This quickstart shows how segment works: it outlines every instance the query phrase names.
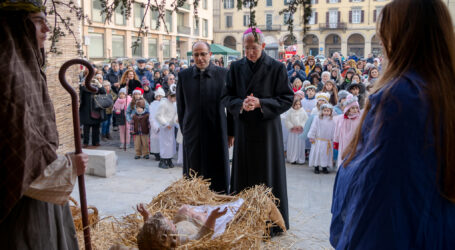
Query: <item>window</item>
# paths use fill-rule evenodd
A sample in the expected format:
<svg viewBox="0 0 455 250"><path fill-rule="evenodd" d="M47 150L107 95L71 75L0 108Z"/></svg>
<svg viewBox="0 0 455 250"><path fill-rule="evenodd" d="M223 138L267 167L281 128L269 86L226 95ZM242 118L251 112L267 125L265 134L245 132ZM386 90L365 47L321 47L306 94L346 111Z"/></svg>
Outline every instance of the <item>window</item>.
<svg viewBox="0 0 455 250"><path fill-rule="evenodd" d="M284 0L284 4L287 5L293 0Z"/></svg>
<svg viewBox="0 0 455 250"><path fill-rule="evenodd" d="M199 29L200 27L200 23L199 18L194 17L193 22L193 35L198 36L200 35Z"/></svg>
<svg viewBox="0 0 455 250"><path fill-rule="evenodd" d="M266 26L269 31L272 27L273 22L273 18L272 14L266 14Z"/></svg>
<svg viewBox="0 0 455 250"><path fill-rule="evenodd" d="M148 56L152 58L157 58L157 39L155 38L149 38L148 41L148 54L149 54Z"/></svg>
<svg viewBox="0 0 455 250"><path fill-rule="evenodd" d="M104 56L104 38L103 34L97 33L89 33L90 41L88 48L88 54L90 58L103 58Z"/></svg>
<svg viewBox="0 0 455 250"><path fill-rule="evenodd" d="M288 13L284 13L283 15L284 19L283 22L284 20L284 24L287 24L290 18L294 18Z"/></svg>
<svg viewBox="0 0 455 250"><path fill-rule="evenodd" d="M151 16L150 27L152 30L156 30L157 29L157 25L159 14L158 10L152 10L151 12Z"/></svg>
<svg viewBox="0 0 455 250"><path fill-rule="evenodd" d="M136 41L138 44L138 46L136 47L132 47L132 53L133 57L142 57L142 37L139 38L139 41L137 41L138 37L134 36L132 38L132 44L133 46Z"/></svg>
<svg viewBox="0 0 455 250"><path fill-rule="evenodd" d="M362 2L364 0L351 0L351 2Z"/></svg>
<svg viewBox="0 0 455 250"><path fill-rule="evenodd" d="M224 0L224 8L226 9L230 9L234 8L234 0Z"/></svg>
<svg viewBox="0 0 455 250"><path fill-rule="evenodd" d="M363 12L359 9L353 9L352 12L352 23L357 24L361 23L361 12Z"/></svg>
<svg viewBox="0 0 455 250"><path fill-rule="evenodd" d="M123 57L125 56L124 41L124 36L120 35L112 35L112 56L115 57Z"/></svg>
<svg viewBox="0 0 455 250"><path fill-rule="evenodd" d="M163 42L163 56L165 59L169 59L171 56L171 41L167 39L164 39Z"/></svg>
<svg viewBox="0 0 455 250"><path fill-rule="evenodd" d="M245 27L249 26L250 22L250 15L248 14L244 14L243 17L243 26L245 26Z"/></svg>
<svg viewBox="0 0 455 250"><path fill-rule="evenodd" d="M143 18L144 12L144 10L140 3L135 3L134 6L134 26L136 27L140 27Z"/></svg>
<svg viewBox="0 0 455 250"><path fill-rule="evenodd" d="M228 28L232 27L232 16L228 15L226 17L226 27Z"/></svg>
<svg viewBox="0 0 455 250"><path fill-rule="evenodd" d="M317 14L315 10L312 10L312 13L310 18L309 23L310 24L312 25L317 24L316 17Z"/></svg>
<svg viewBox="0 0 455 250"><path fill-rule="evenodd" d="M373 18L374 20L372 21L376 22L383 8L381 5L380 7L376 7L375 11L374 9Z"/></svg>
<svg viewBox="0 0 455 250"><path fill-rule="evenodd" d="M101 6L101 1L99 0L93 0L92 5L92 20L95 22L104 22L105 18L105 13L101 14L102 7Z"/></svg>
<svg viewBox="0 0 455 250"><path fill-rule="evenodd" d="M119 4L115 10L115 24L120 25L126 25L126 18L124 14L121 13L125 11L125 9L123 9L123 5L121 4Z"/></svg>
<svg viewBox="0 0 455 250"><path fill-rule="evenodd" d="M178 12L177 13L177 25L180 26L186 26L185 23L185 17L184 13Z"/></svg>
<svg viewBox="0 0 455 250"><path fill-rule="evenodd" d="M272 0L267 0L266 2L266 6L270 7L271 5L272 7Z"/></svg>
<svg viewBox="0 0 455 250"><path fill-rule="evenodd" d="M340 1L338 0L329 0L329 3L337 3ZM351 1L353 2L354 0Z"/></svg>
<svg viewBox="0 0 455 250"><path fill-rule="evenodd" d="M208 37L208 21L207 19L203 19L203 37Z"/></svg>
<svg viewBox="0 0 455 250"><path fill-rule="evenodd" d="M166 25L169 32L172 32L173 30L172 24L173 26L172 19L172 11L166 10Z"/></svg>
<svg viewBox="0 0 455 250"><path fill-rule="evenodd" d="M246 8L251 8L249 7L254 5L252 1L251 2L247 0L244 0L243 6Z"/></svg>
<svg viewBox="0 0 455 250"><path fill-rule="evenodd" d="M208 5L207 0L203 0L202 3L202 5L203 9L207 9L208 7Z"/></svg>

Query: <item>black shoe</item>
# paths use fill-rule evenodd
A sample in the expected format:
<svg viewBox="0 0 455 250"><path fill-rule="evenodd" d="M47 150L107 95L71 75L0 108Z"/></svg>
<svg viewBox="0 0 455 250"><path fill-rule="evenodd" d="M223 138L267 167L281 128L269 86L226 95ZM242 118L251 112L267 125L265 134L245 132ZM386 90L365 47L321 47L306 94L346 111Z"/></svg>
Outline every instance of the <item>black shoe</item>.
<svg viewBox="0 0 455 250"><path fill-rule="evenodd" d="M118 131L118 126L113 126L113 131Z"/></svg>
<svg viewBox="0 0 455 250"><path fill-rule="evenodd" d="M174 168L174 164L172 163L172 159L168 159L167 162L168 167L170 168Z"/></svg>
<svg viewBox="0 0 455 250"><path fill-rule="evenodd" d="M324 174L328 174L329 172L327 168L328 167L324 167L323 166L322 171Z"/></svg>
<svg viewBox="0 0 455 250"><path fill-rule="evenodd" d="M135 159L140 159L142 157L140 156L135 156L134 160Z"/></svg>
<svg viewBox="0 0 455 250"><path fill-rule="evenodd" d="M160 155L159 153L155 153L154 155L155 157L155 161L160 161L161 160Z"/></svg>
<svg viewBox="0 0 455 250"><path fill-rule="evenodd" d="M145 155L144 157L145 159L149 159L149 155Z"/></svg>
<svg viewBox="0 0 455 250"><path fill-rule="evenodd" d="M314 170L315 175L316 174L320 174L320 172L319 167L315 167Z"/></svg>
<svg viewBox="0 0 455 250"><path fill-rule="evenodd" d="M112 138L109 133L107 134L106 134L105 138L109 140L112 140Z"/></svg>
<svg viewBox="0 0 455 250"><path fill-rule="evenodd" d="M159 164L159 168L166 169L168 169L168 166L166 165L164 160L162 159L161 159Z"/></svg>

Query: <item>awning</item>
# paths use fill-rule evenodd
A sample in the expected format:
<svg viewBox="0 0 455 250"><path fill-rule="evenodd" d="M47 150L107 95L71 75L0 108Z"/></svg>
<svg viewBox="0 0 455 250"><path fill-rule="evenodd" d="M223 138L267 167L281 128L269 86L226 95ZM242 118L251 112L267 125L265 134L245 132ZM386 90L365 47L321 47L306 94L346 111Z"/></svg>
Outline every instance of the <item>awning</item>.
<svg viewBox="0 0 455 250"><path fill-rule="evenodd" d="M211 52L215 55L229 55L240 56L241 54L241 53L237 51L227 47L217 44L212 44L210 45L211 49ZM188 51L187 54L187 56L192 56L192 51Z"/></svg>

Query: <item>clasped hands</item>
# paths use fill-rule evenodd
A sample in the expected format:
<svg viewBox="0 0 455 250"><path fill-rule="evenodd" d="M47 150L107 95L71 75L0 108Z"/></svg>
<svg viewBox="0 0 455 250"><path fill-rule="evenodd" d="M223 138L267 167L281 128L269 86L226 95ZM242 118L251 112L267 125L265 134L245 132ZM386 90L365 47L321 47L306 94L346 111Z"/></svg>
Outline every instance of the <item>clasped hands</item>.
<svg viewBox="0 0 455 250"><path fill-rule="evenodd" d="M260 102L259 98L255 97L254 96L252 93L251 95L246 97L243 102L243 110L246 111L252 111L257 108L261 108Z"/></svg>

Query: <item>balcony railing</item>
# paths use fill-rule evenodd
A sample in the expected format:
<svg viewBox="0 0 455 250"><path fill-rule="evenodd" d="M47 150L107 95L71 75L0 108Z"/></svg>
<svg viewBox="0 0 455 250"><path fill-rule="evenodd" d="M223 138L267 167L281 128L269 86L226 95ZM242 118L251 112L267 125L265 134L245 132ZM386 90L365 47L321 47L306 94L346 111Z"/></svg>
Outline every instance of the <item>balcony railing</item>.
<svg viewBox="0 0 455 250"><path fill-rule="evenodd" d="M190 10L190 4L188 3L184 3L182 7L179 7L187 10Z"/></svg>
<svg viewBox="0 0 455 250"><path fill-rule="evenodd" d="M281 25L259 25L258 28L262 31L280 31L281 29Z"/></svg>
<svg viewBox="0 0 455 250"><path fill-rule="evenodd" d="M191 33L191 28L186 26L179 26L178 25L177 30L179 34L183 34L190 35Z"/></svg>
<svg viewBox="0 0 455 250"><path fill-rule="evenodd" d="M347 24L343 22L338 22L340 23L320 23L319 27L321 31L328 30L342 30L346 31L347 27Z"/></svg>

